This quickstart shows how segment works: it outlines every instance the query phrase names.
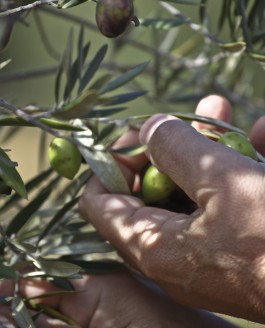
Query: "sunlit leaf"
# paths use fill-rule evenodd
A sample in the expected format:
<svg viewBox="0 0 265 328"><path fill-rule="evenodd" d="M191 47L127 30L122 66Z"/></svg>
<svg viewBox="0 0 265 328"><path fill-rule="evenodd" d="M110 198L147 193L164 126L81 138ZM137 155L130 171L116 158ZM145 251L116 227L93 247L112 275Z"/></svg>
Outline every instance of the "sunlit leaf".
<svg viewBox="0 0 265 328"><path fill-rule="evenodd" d="M40 122L47 125L49 127L53 128L57 130L74 131L80 131L80 128L75 127L72 125L68 123L59 120L43 118L40 118ZM5 118L0 118L0 126L9 126L34 127L34 124L27 121L19 117L3 117Z"/></svg>
<svg viewBox="0 0 265 328"><path fill-rule="evenodd" d="M233 53L242 51L246 49L246 43L241 41L237 42L227 43L219 44L219 45L223 50Z"/></svg>
<svg viewBox="0 0 265 328"><path fill-rule="evenodd" d="M86 233L75 233L75 235L67 241L62 242L59 246L48 244L40 250L42 256L61 255L80 255L98 253L106 253L114 251L113 246L106 242L99 236L97 232L94 231ZM58 245L58 238L57 243Z"/></svg>
<svg viewBox="0 0 265 328"><path fill-rule="evenodd" d="M80 272L81 268L77 265L70 263L61 261L57 261L41 259L35 259L34 263L38 269L42 270L44 272L48 275L58 277L67 277L75 275L75 274Z"/></svg>
<svg viewBox="0 0 265 328"><path fill-rule="evenodd" d="M61 2L63 3L60 7L63 9L65 9L73 7L81 4L88 1L89 0L65 0Z"/></svg>
<svg viewBox="0 0 265 328"><path fill-rule="evenodd" d="M12 300L11 306L12 310L12 315L19 326L19 327L24 328L35 328L35 325L27 308L24 302L21 297L17 296Z"/></svg>

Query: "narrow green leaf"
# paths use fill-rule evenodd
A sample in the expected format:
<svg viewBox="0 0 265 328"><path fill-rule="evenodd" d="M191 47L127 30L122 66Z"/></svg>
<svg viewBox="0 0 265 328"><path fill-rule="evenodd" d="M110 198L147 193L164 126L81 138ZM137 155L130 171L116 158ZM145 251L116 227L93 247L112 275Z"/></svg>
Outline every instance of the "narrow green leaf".
<svg viewBox="0 0 265 328"><path fill-rule="evenodd" d="M0 176L4 183L8 186L13 189L23 198L27 198L27 193L23 180L14 166L14 164L10 159L3 149L0 148Z"/></svg>
<svg viewBox="0 0 265 328"><path fill-rule="evenodd" d="M88 149L84 147L79 147L80 152L85 160L90 166L92 170L98 177L103 184L109 191L113 193L117 193L130 194L130 189L127 182L120 169L117 163L108 151L98 151L96 150L92 152ZM74 138L78 140L81 144L83 143L85 147L87 142L83 139L81 134L74 133Z"/></svg>
<svg viewBox="0 0 265 328"><path fill-rule="evenodd" d="M163 18L165 19L159 18L147 18L140 20L139 19L141 26L150 27L150 26L156 29L166 30L175 27L182 25L187 23L188 21L186 17L180 16L182 17L168 18Z"/></svg>
<svg viewBox="0 0 265 328"><path fill-rule="evenodd" d="M147 94L148 91L135 91L137 92L133 92L116 95L113 96L111 101L108 104L108 106L117 105L125 103L133 100L146 94Z"/></svg>
<svg viewBox="0 0 265 328"><path fill-rule="evenodd" d="M99 253L105 253L114 252L114 247L104 241L97 235L92 233L87 234L76 234L76 238L67 244L62 245L55 247L57 246L50 247L49 249L45 248L41 254L44 255L49 255L49 256L53 255L68 256L79 255L83 255Z"/></svg>
<svg viewBox="0 0 265 328"><path fill-rule="evenodd" d="M97 91L88 89L88 90L84 91L78 98L69 103L63 107L59 109L54 112L54 116L57 117L64 119L84 118L92 110L94 106L96 106L99 101L99 97Z"/></svg>
<svg viewBox="0 0 265 328"><path fill-rule="evenodd" d="M60 94L62 78L64 70L64 53L61 59L60 63L58 67L57 72L55 79L55 86L54 90L55 102L57 106L59 103L60 98Z"/></svg>
<svg viewBox="0 0 265 328"><path fill-rule="evenodd" d="M70 8L81 4L88 1L89 0L71 0L69 1L63 1L66 3L60 8L65 9Z"/></svg>
<svg viewBox="0 0 265 328"><path fill-rule="evenodd" d="M124 85L133 79L140 74L145 70L149 63L150 62L145 62L143 63L138 65L112 81L105 86L100 91L101 94L109 92L118 88Z"/></svg>
<svg viewBox="0 0 265 328"><path fill-rule="evenodd" d="M58 223L64 216L78 201L79 197L73 199L67 203L60 209L46 226L42 233L39 236L37 244L52 230L54 226L58 224Z"/></svg>
<svg viewBox="0 0 265 328"><path fill-rule="evenodd" d="M237 41L239 42L226 43L220 44L220 43L218 44L222 49L231 53L235 53L237 52L244 51L246 48L246 43L241 41Z"/></svg>
<svg viewBox="0 0 265 328"><path fill-rule="evenodd" d="M0 305L3 305L9 302L13 299L13 296L1 296L0 299Z"/></svg>
<svg viewBox="0 0 265 328"><path fill-rule="evenodd" d="M17 274L11 267L4 265L1 259L0 260L0 280L3 279L9 279L16 280L17 278Z"/></svg>
<svg viewBox="0 0 265 328"><path fill-rule="evenodd" d="M97 71L107 52L108 47L107 43L100 48L90 63L81 80L78 92L79 94L86 88L88 84L91 80Z"/></svg>
<svg viewBox="0 0 265 328"><path fill-rule="evenodd" d="M134 146L130 146L116 149L112 149L111 152L117 154L127 156L134 156L142 153L146 150L146 146L144 145L132 145Z"/></svg>
<svg viewBox="0 0 265 328"><path fill-rule="evenodd" d="M45 124L48 126L57 130L74 131L80 131L80 128L75 127L72 125L63 121L59 120L44 118L40 118L40 122ZM10 116L8 117L0 118L0 126L12 126L35 127L35 125L19 117L16 117Z"/></svg>
<svg viewBox="0 0 265 328"><path fill-rule="evenodd" d="M31 306L36 310L42 311L50 317L55 318L66 323L67 325L67 326L75 328L82 328L79 324L72 319L58 311L53 308L46 305L47 304L42 304L38 303L30 302Z"/></svg>
<svg viewBox="0 0 265 328"><path fill-rule="evenodd" d="M53 169L49 168L49 169L41 173L32 179L27 183L25 187L29 194L34 188L37 188L43 181L47 181L47 179L53 171ZM0 209L0 213L4 211L9 208L19 200L19 198L18 194L15 194L9 198L1 207Z"/></svg>
<svg viewBox="0 0 265 328"><path fill-rule="evenodd" d="M53 277L48 280L50 281L56 286L64 290L70 291L74 291L75 289L73 285L67 278L59 277Z"/></svg>
<svg viewBox="0 0 265 328"><path fill-rule="evenodd" d="M73 30L71 27L68 37L67 46L66 48L64 62L64 68L66 73L67 81L66 85L64 89L63 100L64 103L66 103L70 100L71 96L71 88L70 90L71 81L72 75L71 77L72 69L72 61L73 41Z"/></svg>
<svg viewBox="0 0 265 328"><path fill-rule="evenodd" d="M19 327L24 328L35 328L35 325L27 308L25 305L25 304L21 297L17 296L12 300L11 306L12 310L12 315L19 326Z"/></svg>
<svg viewBox="0 0 265 328"><path fill-rule="evenodd" d="M108 108L99 108L93 109L86 113L86 116L85 113L83 117L78 116L81 118L87 119L90 118L97 118L104 117L116 114L121 112L127 109L127 107L112 107Z"/></svg>
<svg viewBox="0 0 265 328"><path fill-rule="evenodd" d="M112 74L108 73L107 73L103 75L94 81L95 82L91 84L90 89L98 90L102 88L105 84L109 82L112 77Z"/></svg>
<svg viewBox="0 0 265 328"><path fill-rule="evenodd" d="M80 272L81 269L80 266L71 263L60 261L48 260L42 259L38 259L34 261L34 263L38 269L39 269L46 273L47 275L56 277L69 277L74 275Z"/></svg>
<svg viewBox="0 0 265 328"><path fill-rule="evenodd" d="M54 186L59 180L59 178L55 178L49 185L49 186L42 190L41 191L27 206L23 207L21 211L13 218L7 227L6 232L6 234L10 236L11 234L16 233L30 220L32 216L42 205L47 199L52 191L54 187Z"/></svg>
<svg viewBox="0 0 265 328"><path fill-rule="evenodd" d="M254 53L249 53L249 55L248 53L249 57L253 59L262 63L265 63L265 55L258 54Z"/></svg>

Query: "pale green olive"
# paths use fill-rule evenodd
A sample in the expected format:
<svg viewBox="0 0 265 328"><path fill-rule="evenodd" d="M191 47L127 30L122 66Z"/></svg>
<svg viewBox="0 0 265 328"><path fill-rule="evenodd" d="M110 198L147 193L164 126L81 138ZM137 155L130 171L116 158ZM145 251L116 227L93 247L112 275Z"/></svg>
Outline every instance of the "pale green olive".
<svg viewBox="0 0 265 328"><path fill-rule="evenodd" d="M155 166L151 165L147 170L143 178L142 185L142 189L143 199L146 204L152 204L165 199L170 196L175 189L176 185L175 184L167 175L160 172Z"/></svg>
<svg viewBox="0 0 265 328"><path fill-rule="evenodd" d="M48 156L51 167L60 175L64 177L69 179L73 179L73 178L78 171L80 167L82 158L77 146L71 142L63 138L54 138L50 144L48 151Z"/></svg>
<svg viewBox="0 0 265 328"><path fill-rule="evenodd" d="M258 161L258 158L256 150L254 148L247 138L243 135L239 133L232 131L230 131L225 133L219 138L218 142L232 148L236 150L242 154L251 158L257 161Z"/></svg>

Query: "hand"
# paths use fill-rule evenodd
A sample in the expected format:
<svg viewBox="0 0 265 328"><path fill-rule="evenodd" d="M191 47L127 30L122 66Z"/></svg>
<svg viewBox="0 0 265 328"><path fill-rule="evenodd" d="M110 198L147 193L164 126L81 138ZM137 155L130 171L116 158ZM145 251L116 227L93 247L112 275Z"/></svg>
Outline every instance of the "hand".
<svg viewBox="0 0 265 328"><path fill-rule="evenodd" d="M229 148L204 137L188 124L171 116L156 115L145 123L140 132L141 142L148 145L148 156L159 169L170 176L198 207L196 211L189 215L146 206L140 199L131 196L109 194L95 176L89 180L86 191L80 201L80 210L83 216L91 221L99 232L116 247L128 262L148 277L154 280L170 295L181 304L236 316L250 320L265 323L265 202L264 165L244 156ZM224 98L212 96L205 99L199 104L196 113L211 117L213 108L219 119L229 120L232 108ZM264 154L265 126L263 117L255 125L250 135L252 143ZM130 169L140 168L144 160L136 157L130 160ZM126 176L131 183L134 175L131 170L125 169ZM203 128L201 124L195 123L195 128Z"/></svg>
<svg viewBox="0 0 265 328"><path fill-rule="evenodd" d="M177 305L164 293L150 282L128 272L124 271L119 273L93 276L84 276L82 279L72 280L75 290L80 291L80 293L57 297L47 298L38 301L46 304L54 308L74 320L82 327L97 328L95 327L106 328L112 327L119 328L149 328L194 328L195 326L211 328L231 328L235 326L223 320L204 311L194 310ZM21 288L24 294L28 297L36 296L49 291L56 290L55 286L43 280L28 280L22 282ZM36 322L38 328L68 328L73 327L57 319L53 319L41 313ZM12 328L15 327L9 306L0 306L0 327ZM13 283L7 280L0 283L0 296L13 294Z"/></svg>

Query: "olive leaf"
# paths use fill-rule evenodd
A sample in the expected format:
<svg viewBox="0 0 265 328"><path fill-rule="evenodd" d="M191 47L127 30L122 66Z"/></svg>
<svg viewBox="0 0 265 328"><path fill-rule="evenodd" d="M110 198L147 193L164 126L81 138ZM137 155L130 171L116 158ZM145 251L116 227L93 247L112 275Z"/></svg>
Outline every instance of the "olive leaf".
<svg viewBox="0 0 265 328"><path fill-rule="evenodd" d="M33 262L37 268L41 270L47 275L55 277L70 277L80 272L81 268L81 267L75 264L70 263L62 261L49 260L41 259L37 259Z"/></svg>
<svg viewBox="0 0 265 328"><path fill-rule="evenodd" d="M3 305L10 302L13 298L13 296L1 296L0 299L0 305Z"/></svg>
<svg viewBox="0 0 265 328"><path fill-rule="evenodd" d="M0 258L0 280L3 279L9 279L16 280L17 278L17 274L12 268L12 267L4 265L4 264Z"/></svg>
<svg viewBox="0 0 265 328"><path fill-rule="evenodd" d="M44 189L42 189L36 197L18 213L15 215L8 225L6 229L6 234L9 236L14 233L18 233L21 228L25 225L42 205L48 198L52 191L54 187L58 182L60 178L56 178Z"/></svg>
<svg viewBox="0 0 265 328"><path fill-rule="evenodd" d="M13 299L11 305L12 311L12 315L19 326L19 327L35 328L35 325L27 308L23 300L20 296L16 295Z"/></svg>
<svg viewBox="0 0 265 328"><path fill-rule="evenodd" d="M27 198L27 192L23 181L17 170L16 170L14 162L12 162L4 150L0 148L0 177L5 184L16 191L21 197L26 198Z"/></svg>

